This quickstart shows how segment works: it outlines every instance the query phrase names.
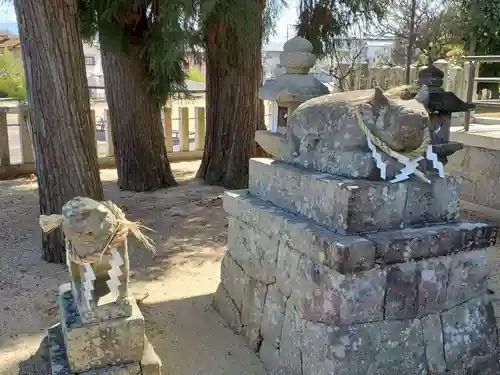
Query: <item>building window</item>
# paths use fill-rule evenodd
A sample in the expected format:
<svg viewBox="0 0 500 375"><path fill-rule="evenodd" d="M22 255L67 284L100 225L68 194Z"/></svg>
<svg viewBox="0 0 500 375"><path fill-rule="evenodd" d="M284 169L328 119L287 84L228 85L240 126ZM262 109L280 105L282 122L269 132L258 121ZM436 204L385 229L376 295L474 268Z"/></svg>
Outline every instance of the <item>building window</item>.
<svg viewBox="0 0 500 375"><path fill-rule="evenodd" d="M95 57L93 56L85 56L85 65L96 65Z"/></svg>

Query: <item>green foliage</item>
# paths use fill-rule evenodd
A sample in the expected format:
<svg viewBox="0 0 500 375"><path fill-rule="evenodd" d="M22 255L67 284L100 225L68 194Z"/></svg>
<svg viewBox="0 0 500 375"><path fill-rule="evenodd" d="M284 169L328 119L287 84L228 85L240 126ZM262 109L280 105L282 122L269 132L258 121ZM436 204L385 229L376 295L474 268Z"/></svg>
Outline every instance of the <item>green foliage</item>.
<svg viewBox="0 0 500 375"><path fill-rule="evenodd" d="M192 51L206 48L210 27L212 33L223 33L230 30L230 37L236 39L240 48L245 48L249 43L256 42L256 38L261 39L262 35L256 33L253 25L246 20L259 11L266 31L265 35L273 34L273 22L282 6L286 5L285 0L269 0L267 7L263 0L134 0L78 0L79 12L83 32L86 38L92 40L98 35L100 44L106 49L128 53L133 48L140 48L140 57L151 78L151 90L156 99L162 102L178 93L185 93L185 83L186 73L183 69L186 51ZM226 57L221 53L221 58Z"/></svg>
<svg viewBox="0 0 500 375"><path fill-rule="evenodd" d="M418 65L427 65L429 57L434 61L441 59L447 60L450 64L455 65L460 65L462 61L462 58L466 55L464 45L462 44L439 44L437 49L433 43L429 43L429 49L422 50L418 55ZM428 55L430 50L432 54Z"/></svg>
<svg viewBox="0 0 500 375"><path fill-rule="evenodd" d="M456 0L460 4L463 38L467 46L471 43L473 36L476 40L476 46L475 55L500 55L500 33L498 26L500 23L500 0ZM500 63L482 63L480 66L479 75L483 77L500 77ZM498 93L498 84L486 83L478 83L478 90L486 88Z"/></svg>
<svg viewBox="0 0 500 375"><path fill-rule="evenodd" d="M196 19L196 4L187 0L164 1L160 0L79 0L79 10L83 33L87 39L94 39L98 34L100 44L106 49L127 54L139 49L141 59L151 79L150 91L159 102L163 102L170 97L185 90L183 63L186 51L189 46L200 42Z"/></svg>
<svg viewBox="0 0 500 375"><path fill-rule="evenodd" d="M461 60L466 54L465 50L465 46L462 44L450 44L446 46L446 57L445 57L451 64L455 65L459 65Z"/></svg>
<svg viewBox="0 0 500 375"><path fill-rule="evenodd" d="M237 63L235 59L242 54L246 54L249 46L264 42L275 32L274 23L282 8L287 6L286 0L199 0L200 4L200 15L199 19L204 37L204 46L208 46L210 39L217 47L212 50L217 50L217 56L211 55L211 59L217 60L220 64L230 67ZM261 19L262 25L256 25L255 21ZM207 53L212 53L211 48L207 48Z"/></svg>
<svg viewBox="0 0 500 375"><path fill-rule="evenodd" d="M210 40L217 45L218 60L223 64L231 65L235 63L232 59L238 54L242 54L249 44L253 44L260 41L263 36L256 32L255 27L252 21L258 16L263 14L264 6L262 2L258 0L201 0L200 9L200 21L203 26L204 44L208 45ZM229 38L233 43L227 44ZM212 53L209 49L208 53Z"/></svg>
<svg viewBox="0 0 500 375"><path fill-rule="evenodd" d="M462 43L462 27L460 19L460 9L454 4L448 4L444 2L444 7L430 10L429 14L425 18L418 26L415 31L416 35L415 46L420 50L421 54L429 57L434 61L442 58L446 58L449 51L458 44Z"/></svg>
<svg viewBox="0 0 500 375"><path fill-rule="evenodd" d="M195 82L205 82L205 76L199 69L195 68L190 68L187 74L187 79L188 79Z"/></svg>
<svg viewBox="0 0 500 375"><path fill-rule="evenodd" d="M380 20L385 13L388 5L388 0L300 0L299 5L299 23L296 27L298 35L308 39L313 44L314 52L319 57L323 57L332 54L338 46L339 40L348 36L355 28L360 27L365 23L369 23L376 20Z"/></svg>
<svg viewBox="0 0 500 375"><path fill-rule="evenodd" d="M463 36L464 41L469 44L474 36L477 43L476 50L476 54L496 54L500 53L500 33L498 26L500 23L500 0L457 0L459 6L461 11L460 18L462 24Z"/></svg>
<svg viewBox="0 0 500 375"><path fill-rule="evenodd" d="M9 98L26 101L26 87L22 59L16 57L12 52L5 48L0 57L0 94L6 94Z"/></svg>

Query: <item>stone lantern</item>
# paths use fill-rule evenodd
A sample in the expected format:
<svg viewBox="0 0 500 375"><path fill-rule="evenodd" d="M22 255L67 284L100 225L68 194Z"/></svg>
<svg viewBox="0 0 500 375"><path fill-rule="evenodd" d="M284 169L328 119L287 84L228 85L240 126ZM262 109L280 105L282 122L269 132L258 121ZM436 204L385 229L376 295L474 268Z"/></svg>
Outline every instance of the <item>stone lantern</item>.
<svg viewBox="0 0 500 375"><path fill-rule="evenodd" d="M437 155L438 161L445 165L448 157L463 147L462 143L456 142L450 142L450 130L452 113L459 112L467 112L473 110L474 105L463 101L450 91L445 91L443 84L445 74L437 67L429 60L428 66L420 71L418 77L418 81L419 85L427 85L429 92L429 98L426 106L430 117L429 130L429 140L435 154ZM432 166L430 164L427 169L432 170ZM416 91L413 91L412 96L416 96ZM428 164L433 162L426 161Z"/></svg>
<svg viewBox="0 0 500 375"><path fill-rule="evenodd" d="M328 88L311 74L309 74L309 70L313 67L316 61L316 56L312 53L313 47L309 41L301 37L296 37L289 40L284 44L283 51L280 56L280 62L286 71L283 74L277 75L275 80L269 81L261 87L259 94L261 99L275 101L278 103L278 107L286 107L288 116L302 103L309 99L322 95L329 94ZM279 132L283 132L283 129L278 129Z"/></svg>

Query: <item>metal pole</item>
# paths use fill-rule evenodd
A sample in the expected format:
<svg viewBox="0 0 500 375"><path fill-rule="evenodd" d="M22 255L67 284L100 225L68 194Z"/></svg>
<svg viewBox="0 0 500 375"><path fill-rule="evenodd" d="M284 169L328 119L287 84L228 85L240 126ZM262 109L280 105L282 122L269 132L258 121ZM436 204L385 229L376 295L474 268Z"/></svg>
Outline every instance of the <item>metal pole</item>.
<svg viewBox="0 0 500 375"><path fill-rule="evenodd" d="M414 47L415 39L415 26L416 10L417 0L412 0L410 18L410 24L409 37L407 53L406 69L405 76L405 84L410 84L410 80L411 74L410 76L411 65Z"/></svg>
<svg viewBox="0 0 500 375"><path fill-rule="evenodd" d="M471 61L470 64L469 74L469 78L467 90L467 95L466 99L467 103L472 103L474 93L475 81L474 83L476 73L476 69L478 69L479 62L475 61ZM477 42L476 34L477 33L473 32L470 42L469 51L469 56L474 56L476 52ZM469 111L465 113L464 122L464 130L468 132L471 119L471 112ZM473 0L470 6L471 12L473 11L476 5L476 0ZM476 30L476 25L473 25L473 30Z"/></svg>

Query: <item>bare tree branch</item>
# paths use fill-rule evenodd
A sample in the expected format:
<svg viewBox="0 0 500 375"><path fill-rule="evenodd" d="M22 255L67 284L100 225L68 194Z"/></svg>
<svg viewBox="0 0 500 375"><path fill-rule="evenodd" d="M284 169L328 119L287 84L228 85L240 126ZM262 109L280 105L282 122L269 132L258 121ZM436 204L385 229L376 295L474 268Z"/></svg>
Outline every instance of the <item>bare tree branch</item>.
<svg viewBox="0 0 500 375"><path fill-rule="evenodd" d="M335 82L340 91L345 91L347 87L347 79L358 70L358 65L365 62L364 53L366 50L366 45L363 39L355 37L337 38L330 48L330 53L317 64L324 69L321 69L336 81Z"/></svg>
<svg viewBox="0 0 500 375"><path fill-rule="evenodd" d="M417 0L415 9L414 26L414 45L416 49L411 57L414 62L421 53L428 55L435 59L442 53L444 46L456 43L460 43L461 29L461 19L457 16L458 10L453 0ZM402 48L408 46L410 37L411 11L411 4L412 0L391 0L391 10L381 22L375 26L374 31L370 34L377 37L386 36L391 36L395 38ZM408 54L406 50L402 56L405 61ZM396 63L401 64L400 60Z"/></svg>

